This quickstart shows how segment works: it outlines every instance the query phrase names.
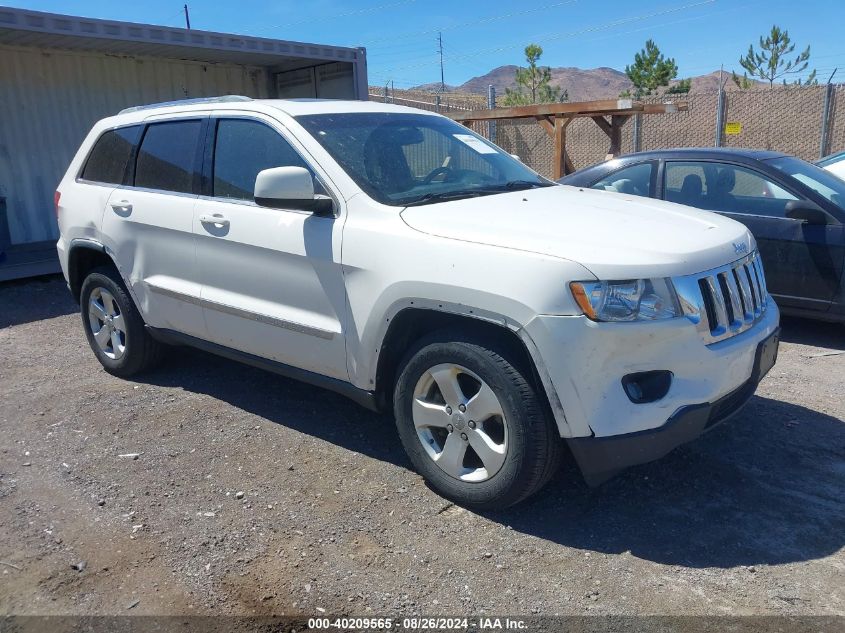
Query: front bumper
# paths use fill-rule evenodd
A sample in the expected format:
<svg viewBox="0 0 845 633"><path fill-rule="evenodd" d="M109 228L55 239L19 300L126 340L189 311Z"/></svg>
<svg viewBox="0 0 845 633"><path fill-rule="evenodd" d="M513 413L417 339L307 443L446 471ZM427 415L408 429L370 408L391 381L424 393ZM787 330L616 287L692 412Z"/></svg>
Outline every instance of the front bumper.
<svg viewBox="0 0 845 633"><path fill-rule="evenodd" d="M599 485L625 468L659 459L681 445L693 440L734 415L745 405L754 393L757 386L776 360L779 341L779 328L757 346L754 367L751 377L743 385L715 402L685 406L680 409L663 425L658 429L608 437L569 438L567 441L587 483L592 486Z"/></svg>
<svg viewBox="0 0 845 633"><path fill-rule="evenodd" d="M779 330L779 311L770 297L764 314L753 327L728 339L707 344L691 322L684 318L652 322L598 323L581 316L537 316L524 329L534 349L533 355L554 412L560 433L570 444L586 477L595 482L624 467L657 459L678 445L694 438L737 409L751 396L761 376L754 377L759 345ZM630 373L667 371L672 373L672 382L667 393L660 400L638 404L631 401L623 388L622 379Z"/></svg>

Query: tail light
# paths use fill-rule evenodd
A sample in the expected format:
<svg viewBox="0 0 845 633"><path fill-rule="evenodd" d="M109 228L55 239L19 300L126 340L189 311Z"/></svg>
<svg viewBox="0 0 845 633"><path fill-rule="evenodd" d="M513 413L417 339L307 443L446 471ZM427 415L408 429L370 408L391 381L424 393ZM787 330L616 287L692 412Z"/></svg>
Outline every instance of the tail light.
<svg viewBox="0 0 845 633"><path fill-rule="evenodd" d="M59 207L60 203L61 195L60 191L56 190L54 194L54 198L55 212L57 219L59 215Z"/></svg>

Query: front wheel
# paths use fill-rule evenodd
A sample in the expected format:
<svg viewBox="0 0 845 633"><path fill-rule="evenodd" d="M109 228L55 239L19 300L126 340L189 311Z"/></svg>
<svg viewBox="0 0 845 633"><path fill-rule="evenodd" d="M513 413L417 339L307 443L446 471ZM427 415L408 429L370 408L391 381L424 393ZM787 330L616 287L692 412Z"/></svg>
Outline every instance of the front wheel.
<svg viewBox="0 0 845 633"><path fill-rule="evenodd" d="M536 390L526 371L508 359L509 355L494 342L481 341L456 332L439 334L419 343L406 358L395 387L394 404L397 427L404 447L415 467L440 494L464 505L479 509L503 508L517 503L540 489L552 475L559 459L561 440L553 423L548 419Z"/></svg>
<svg viewBox="0 0 845 633"><path fill-rule="evenodd" d="M163 346L152 338L146 330L144 322L117 273L112 268L97 268L87 276L82 285L80 296L81 315L89 345L106 371L120 377L128 377L154 366L162 356Z"/></svg>

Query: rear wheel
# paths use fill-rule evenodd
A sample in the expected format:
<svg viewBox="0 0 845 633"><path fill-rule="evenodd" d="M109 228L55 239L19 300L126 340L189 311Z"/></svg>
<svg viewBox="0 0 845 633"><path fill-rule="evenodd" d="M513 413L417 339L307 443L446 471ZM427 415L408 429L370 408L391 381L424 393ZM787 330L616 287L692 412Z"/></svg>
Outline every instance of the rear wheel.
<svg viewBox="0 0 845 633"><path fill-rule="evenodd" d="M420 342L407 357L401 369L394 396L396 423L403 444L415 467L439 493L462 504L479 509L503 508L518 502L540 489L552 475L559 459L561 440L554 425L548 418L528 373L508 359L508 354L493 342L478 340L458 332L439 334Z"/></svg>
<svg viewBox="0 0 845 633"><path fill-rule="evenodd" d="M88 341L97 358L106 371L120 377L128 377L153 366L162 358L163 346L152 338L146 330L143 320L118 275L112 268L102 267L91 272L83 282L80 295L80 302L82 319Z"/></svg>

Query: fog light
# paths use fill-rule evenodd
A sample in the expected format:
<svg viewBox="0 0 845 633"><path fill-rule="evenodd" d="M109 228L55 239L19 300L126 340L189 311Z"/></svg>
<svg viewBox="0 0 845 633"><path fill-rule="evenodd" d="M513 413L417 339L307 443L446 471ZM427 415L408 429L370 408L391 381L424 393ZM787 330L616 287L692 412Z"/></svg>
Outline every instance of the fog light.
<svg viewBox="0 0 845 633"><path fill-rule="evenodd" d="M654 402L664 397L668 393L673 376L672 372L664 370L628 374L622 378L622 386L631 402L638 404Z"/></svg>

